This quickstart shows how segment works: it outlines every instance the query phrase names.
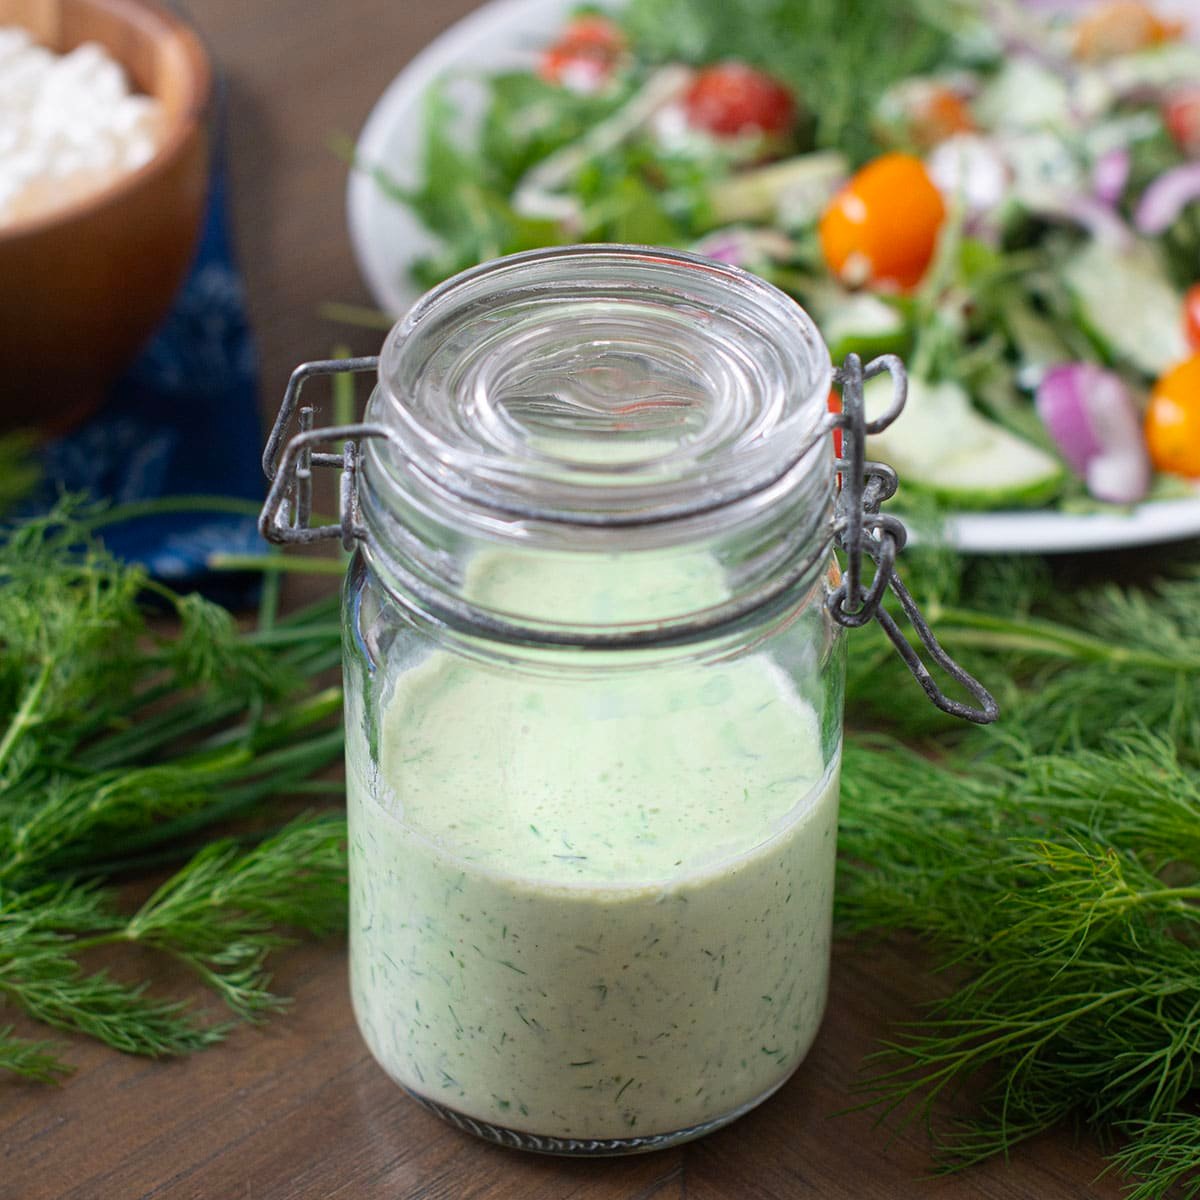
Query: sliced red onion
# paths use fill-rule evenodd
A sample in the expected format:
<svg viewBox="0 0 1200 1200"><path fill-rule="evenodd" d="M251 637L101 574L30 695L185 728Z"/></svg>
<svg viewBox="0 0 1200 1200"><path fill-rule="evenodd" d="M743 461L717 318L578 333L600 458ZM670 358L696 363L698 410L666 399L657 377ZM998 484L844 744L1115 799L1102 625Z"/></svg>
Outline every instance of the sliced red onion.
<svg viewBox="0 0 1200 1200"><path fill-rule="evenodd" d="M1092 183L1095 196L1103 203L1110 206L1115 205L1120 199L1128 182L1131 168L1131 154L1127 148L1119 147L1110 150L1101 155L1094 164L1092 176Z"/></svg>
<svg viewBox="0 0 1200 1200"><path fill-rule="evenodd" d="M1138 203L1134 216L1134 222L1138 230L1144 234L1153 236L1162 234L1172 225L1187 205L1200 199L1200 161L1185 164L1167 171L1154 180L1146 189Z"/></svg>
<svg viewBox="0 0 1200 1200"><path fill-rule="evenodd" d="M1137 410L1123 379L1113 372L1091 363L1064 363L1046 370L1037 388L1036 405L1039 416L1070 467L1085 480L1089 493L1100 500L1116 503L1132 503L1143 499L1150 485L1151 471Z"/></svg>
<svg viewBox="0 0 1200 1200"><path fill-rule="evenodd" d="M1079 194L1065 194L1059 197L1039 197L1037 202L1029 205L1031 211L1049 217L1073 222L1083 227L1097 240L1118 249L1130 248L1134 240L1129 227L1114 208L1096 197Z"/></svg>
<svg viewBox="0 0 1200 1200"><path fill-rule="evenodd" d="M692 246L693 251L715 260L750 269L772 262L784 261L793 256L796 248L791 239L778 230L749 228L742 226L732 226L713 232Z"/></svg>
<svg viewBox="0 0 1200 1200"><path fill-rule="evenodd" d="M974 134L956 134L940 142L926 158L925 165L930 178L951 204L961 200L969 214L991 213L1000 205L1010 187L1012 172L997 146L987 138Z"/></svg>

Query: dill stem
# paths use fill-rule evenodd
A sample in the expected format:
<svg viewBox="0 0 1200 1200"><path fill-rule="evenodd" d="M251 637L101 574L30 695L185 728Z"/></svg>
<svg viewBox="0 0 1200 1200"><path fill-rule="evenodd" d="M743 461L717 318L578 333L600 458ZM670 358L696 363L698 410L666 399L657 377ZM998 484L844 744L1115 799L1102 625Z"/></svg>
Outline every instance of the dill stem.
<svg viewBox="0 0 1200 1200"><path fill-rule="evenodd" d="M263 574L259 602L257 629L259 633L269 633L273 628L278 617L281 594L281 576L276 572L267 572ZM277 556L278 550L270 554L271 558Z"/></svg>
<svg viewBox="0 0 1200 1200"><path fill-rule="evenodd" d="M221 703L192 706L179 706L141 720L134 728L110 735L86 754L87 765L94 769L104 769L118 766L125 762L140 759L188 734L225 720L245 708L243 701L232 699Z"/></svg>
<svg viewBox="0 0 1200 1200"><path fill-rule="evenodd" d="M340 639L341 629L340 624L332 622L287 628L273 626L246 634L242 639L244 644L259 646L270 646L291 645L319 641L336 643ZM278 573L273 573L268 577L278 579Z"/></svg>
<svg viewBox="0 0 1200 1200"><path fill-rule="evenodd" d="M313 771L332 763L342 747L343 734L340 728L289 747L263 755L252 762L256 775L266 771L268 778L246 778L245 782L227 788L220 799L209 805L152 827L140 836L122 838L122 850L136 852L184 837L219 822L240 816L266 796L289 794L294 780L304 778Z"/></svg>
<svg viewBox="0 0 1200 1200"><path fill-rule="evenodd" d="M1200 670L1200 662L1186 659L1176 659L1132 647L1116 644L1051 621L1037 618L1014 620L981 612L944 606L935 603L928 606L928 618L937 630L939 641L990 649L999 649L1123 666L1131 666L1172 673Z"/></svg>
<svg viewBox="0 0 1200 1200"><path fill-rule="evenodd" d="M341 599L334 593L322 597L278 617L275 623L276 628L286 627L291 628L307 624L313 621L315 617L334 617L341 613Z"/></svg>
<svg viewBox="0 0 1200 1200"><path fill-rule="evenodd" d="M87 879L104 879L136 873L141 874L190 859L204 846L204 842L182 842L175 840L169 846L142 854L125 856L88 864L77 871L63 871L55 873L54 878ZM231 834L222 839L240 847L253 848L287 828L286 823L243 833ZM288 792L302 790L296 785L291 785Z"/></svg>
<svg viewBox="0 0 1200 1200"><path fill-rule="evenodd" d="M300 574L341 575L345 574L345 563L339 560L327 558L260 555L241 555L218 552L210 555L205 560L206 566L213 570L232 571L291 572Z"/></svg>
<svg viewBox="0 0 1200 1200"><path fill-rule="evenodd" d="M319 305L318 314L328 320L341 324L386 332L390 330L395 323L395 318L383 311L366 306L342 302L331 301Z"/></svg>
<svg viewBox="0 0 1200 1200"><path fill-rule="evenodd" d="M21 704L11 720L0 743L0 773L2 773L15 747L24 733L37 724L36 712L49 682L53 669L53 660L45 658L36 677L24 694Z"/></svg>

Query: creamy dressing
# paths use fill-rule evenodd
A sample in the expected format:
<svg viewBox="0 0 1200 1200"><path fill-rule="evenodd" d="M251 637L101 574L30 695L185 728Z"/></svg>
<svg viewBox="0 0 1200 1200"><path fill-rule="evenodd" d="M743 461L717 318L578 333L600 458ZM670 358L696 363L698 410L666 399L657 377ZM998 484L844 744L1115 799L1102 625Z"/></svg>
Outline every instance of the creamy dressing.
<svg viewBox="0 0 1200 1200"><path fill-rule="evenodd" d="M702 667L689 663L566 678L505 670L438 651L392 681L378 733L378 762L371 763L362 726L348 730L352 993L359 1024L376 1059L403 1086L473 1118L547 1137L610 1139L671 1133L729 1117L777 1087L803 1058L818 1028L826 992L836 831L836 762L824 769L816 713L797 696L787 675L763 653ZM491 570L487 587L552 591L557 577Z"/></svg>

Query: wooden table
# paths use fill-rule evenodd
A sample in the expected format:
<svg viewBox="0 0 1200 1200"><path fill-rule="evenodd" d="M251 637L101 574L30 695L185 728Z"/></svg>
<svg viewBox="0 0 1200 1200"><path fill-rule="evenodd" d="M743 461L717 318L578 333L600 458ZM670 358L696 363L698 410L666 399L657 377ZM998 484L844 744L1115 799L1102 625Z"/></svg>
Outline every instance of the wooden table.
<svg viewBox="0 0 1200 1200"><path fill-rule="evenodd" d="M70 1051L79 1073L60 1089L0 1083L0 1199L5 1200L315 1200L334 1197L399 1200L617 1200L768 1200L912 1197L1062 1200L1121 1195L1113 1177L1094 1182L1104 1163L1094 1148L1056 1136L1016 1150L1011 1163L995 1162L958 1177L931 1179L925 1134L918 1126L890 1138L867 1113L833 1116L854 1103L861 1061L892 1021L910 1017L929 984L909 955L896 950L837 947L828 1017L809 1060L773 1100L725 1131L683 1148L626 1161L582 1162L542 1159L488 1147L444 1125L407 1099L371 1061L355 1030L347 996L343 944L302 947L281 960L277 981L297 996L291 1014L187 1061L150 1064L80 1041ZM292 364L326 354L347 332L319 319L321 301L367 301L352 262L343 219L344 167L325 146L333 134L357 132L372 102L400 67L437 32L474 6L473 0L193 0L192 8L229 76L230 163L239 243L262 354L265 409L273 409ZM356 351L376 349L379 337L357 333L348 338Z"/></svg>

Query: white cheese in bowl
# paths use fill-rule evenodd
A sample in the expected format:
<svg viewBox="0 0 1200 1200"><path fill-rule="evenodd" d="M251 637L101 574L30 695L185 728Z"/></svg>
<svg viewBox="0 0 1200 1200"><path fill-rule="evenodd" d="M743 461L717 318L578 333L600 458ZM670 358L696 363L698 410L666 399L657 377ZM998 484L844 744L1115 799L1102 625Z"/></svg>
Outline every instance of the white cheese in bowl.
<svg viewBox="0 0 1200 1200"><path fill-rule="evenodd" d="M133 93L124 69L101 46L88 42L61 56L36 43L25 28L0 26L0 228L50 213L103 188L122 175L137 169L152 158L161 142L164 120L161 102L151 97Z"/></svg>

